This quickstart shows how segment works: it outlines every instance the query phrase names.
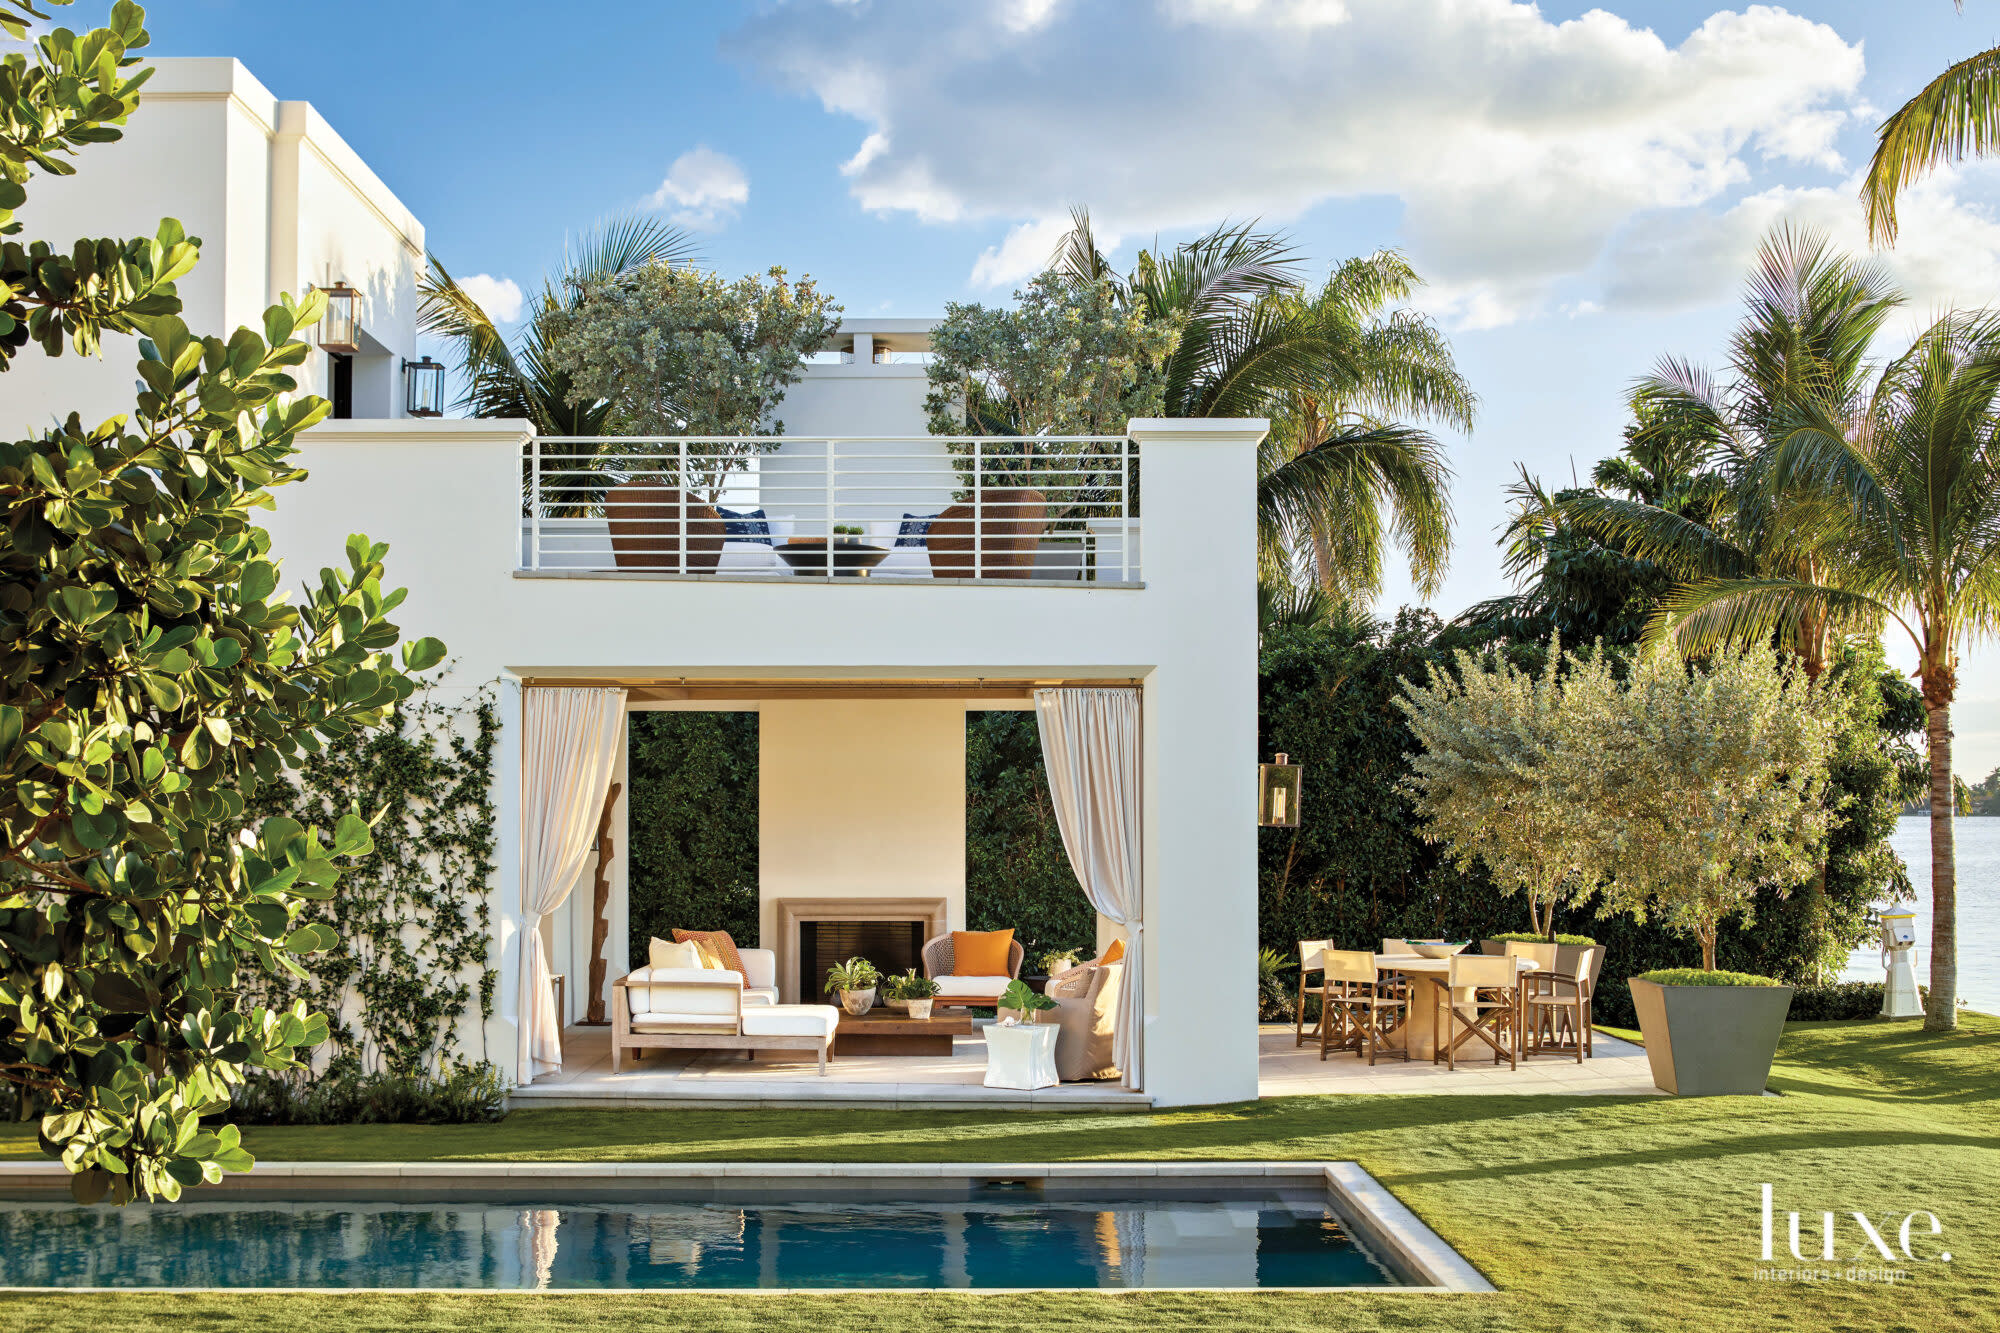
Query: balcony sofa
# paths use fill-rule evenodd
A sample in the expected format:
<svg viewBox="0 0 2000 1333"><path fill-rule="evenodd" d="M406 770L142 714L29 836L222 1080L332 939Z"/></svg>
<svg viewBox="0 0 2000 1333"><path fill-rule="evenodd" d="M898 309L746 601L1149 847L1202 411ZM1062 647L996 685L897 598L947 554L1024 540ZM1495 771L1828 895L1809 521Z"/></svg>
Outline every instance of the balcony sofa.
<svg viewBox="0 0 2000 1333"><path fill-rule="evenodd" d="M613 983L612 1069L621 1073L625 1052L651 1049L743 1050L752 1059L756 1050L780 1049L816 1052L819 1075L824 1076L840 1012L831 1005L779 1005L774 953L766 949L738 949L745 971L667 966L640 968Z"/></svg>

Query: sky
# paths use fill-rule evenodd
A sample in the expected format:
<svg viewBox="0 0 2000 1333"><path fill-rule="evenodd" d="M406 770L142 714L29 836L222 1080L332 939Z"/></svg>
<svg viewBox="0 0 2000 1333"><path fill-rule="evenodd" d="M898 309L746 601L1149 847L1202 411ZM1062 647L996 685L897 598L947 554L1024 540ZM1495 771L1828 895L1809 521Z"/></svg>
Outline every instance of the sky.
<svg viewBox="0 0 2000 1333"><path fill-rule="evenodd" d="M1465 0L777 0L766 3L341 3L338 13L288 0L187 0L150 11L156 55L235 55L280 98L310 100L425 224L431 250L503 317L561 261L564 244L610 216L653 211L690 230L707 265L733 275L777 266L811 275L853 315L937 315L947 302L1002 302L1042 264L1072 204L1087 204L1115 263L1234 218L1288 230L1314 270L1384 247L1402 249L1428 281L1417 303L1445 328L1482 405L1473 431L1450 436L1457 542L1440 614L1507 591L1495 545L1516 465L1558 484L1618 447L1630 384L1666 354L1714 364L1737 314L1737 288L1761 234L1786 220L1820 228L1845 247L1866 248L1856 190L1880 120L1949 63L2000 41L2000 0L1847 0L1783 7L1623 0L1600 7ZM1884 354L1946 306L2000 306L2000 164L1944 172L1906 197L1899 245L1881 256L1910 298ZM1974 780L2000 762L2000 649L1982 644L1962 665L1956 768ZM1413 600L1397 577L1378 609ZM87 0L60 21L86 22Z"/></svg>

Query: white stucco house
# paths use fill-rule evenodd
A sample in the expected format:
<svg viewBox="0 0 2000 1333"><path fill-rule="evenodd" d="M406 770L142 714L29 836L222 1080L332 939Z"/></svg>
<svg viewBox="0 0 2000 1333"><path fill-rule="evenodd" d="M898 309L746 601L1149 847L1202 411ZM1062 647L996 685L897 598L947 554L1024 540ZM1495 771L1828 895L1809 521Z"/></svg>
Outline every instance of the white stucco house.
<svg viewBox="0 0 2000 1333"><path fill-rule="evenodd" d="M625 716L646 709L745 709L759 714L760 940L762 978L780 1004L804 1000L814 964L800 932L830 921L899 921L926 935L966 925L966 717L971 710L1039 709L1046 745L1060 742L1078 812L1063 828L1107 942L1124 940L1129 998L1120 1011L1123 1082L1105 1094L1165 1107L1257 1096L1255 456L1263 421L1138 420L1111 439L950 441L926 435L922 408L929 320L848 320L780 406L781 440L538 440L524 422L410 417L402 365L416 357L415 296L425 237L412 215L305 103L279 101L233 60L164 60L125 141L92 157L76 179L42 185L25 217L31 235L143 233L169 213L205 240L203 263L181 289L197 329L253 324L279 292L344 282L361 293L361 351L315 354L304 379L321 394L346 379L346 413L301 437L308 481L280 489L268 526L291 579L309 579L357 531L389 544L390 582L410 589L396 621L448 644L447 699L490 689L499 702L497 874L462 891L490 903L498 1003L473 1044L500 1064L518 1099L644 1100L659 1082L645 1067L573 1078L592 998L615 1008L617 981L649 960L627 957ZM102 363L68 358L9 376L7 410L24 426L84 401L128 402L129 350L110 346ZM825 1075L761 1085L742 1100L835 1097L843 1061ZM911 1076L896 1083L899 1101L976 1101L981 1089ZM592 958L599 822L609 830L606 946ZM559 1013L549 974L565 978Z"/></svg>

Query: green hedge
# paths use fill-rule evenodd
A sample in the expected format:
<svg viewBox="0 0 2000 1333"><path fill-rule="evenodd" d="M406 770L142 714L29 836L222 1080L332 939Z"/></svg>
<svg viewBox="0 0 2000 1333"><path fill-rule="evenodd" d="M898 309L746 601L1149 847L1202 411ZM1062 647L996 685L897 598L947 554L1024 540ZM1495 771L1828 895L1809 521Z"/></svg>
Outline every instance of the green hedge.
<svg viewBox="0 0 2000 1333"><path fill-rule="evenodd" d="M1413 741L1393 700L1402 682L1450 665L1453 646L1474 646L1426 612L1404 611L1394 623L1369 630L1279 629L1266 634L1261 652L1260 753L1287 752L1304 767L1300 828L1260 830L1259 942L1295 960L1297 940L1326 938L1345 948L1375 947L1380 938L1485 939L1524 931L1526 908L1521 897L1501 894L1481 869L1461 872L1418 836L1410 804L1396 791ZM1834 786L1846 805L1831 837L1825 881L1759 895L1755 926L1727 922L1718 943L1718 965L1729 970L1774 976L1793 984L1829 982L1851 949L1869 936L1868 905L1909 888L1906 875L1887 844L1907 784L1918 776L1904 733L1921 710L1909 707L1908 686L1884 672L1879 657L1851 651L1834 674L1840 688L1857 691L1874 723L1843 738L1833 769ZM1606 949L1595 1013L1599 1021L1629 1027L1634 1019L1624 978L1658 968L1685 967L1700 960L1695 941L1628 916L1598 917L1592 904L1560 911L1558 930L1592 938ZM1505 648L1523 667L1535 668L1545 651L1534 644Z"/></svg>
<svg viewBox="0 0 2000 1333"><path fill-rule="evenodd" d="M643 711L629 714L629 935L632 960L644 961L649 937L671 938L673 928L727 930L742 948L759 944L758 842L758 717L756 713Z"/></svg>
<svg viewBox="0 0 2000 1333"><path fill-rule="evenodd" d="M967 731L967 922L970 930L1013 929L1026 952L1026 971L1035 970L1041 958L1052 950L1071 949L1084 959L1096 954L1096 914L1085 897L1064 852L1049 793L1034 713L1022 709L968 714Z"/></svg>

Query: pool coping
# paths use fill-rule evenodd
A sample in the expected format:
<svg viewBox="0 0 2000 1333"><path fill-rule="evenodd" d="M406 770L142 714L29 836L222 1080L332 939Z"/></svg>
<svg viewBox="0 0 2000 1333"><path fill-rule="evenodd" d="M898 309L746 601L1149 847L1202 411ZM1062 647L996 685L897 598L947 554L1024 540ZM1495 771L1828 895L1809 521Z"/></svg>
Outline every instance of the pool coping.
<svg viewBox="0 0 2000 1333"><path fill-rule="evenodd" d="M202 1190L198 1197L235 1200L276 1197L309 1181L339 1197L389 1202L516 1183L547 1189L614 1182L640 1188L647 1182L723 1182L739 1190L763 1180L774 1184L812 1180L886 1195L920 1181L1036 1181L1070 1183L1154 1180L1216 1181L1291 1177L1307 1185L1323 1185L1361 1241L1419 1280L1409 1285L1350 1287L1172 1288L804 1288L674 1288L678 1294L924 1294L997 1295L1023 1291L1088 1290L1118 1294L1172 1291L1443 1293L1492 1293L1498 1288L1355 1161L1153 1162L1108 1161L1055 1163L407 1162L271 1162ZM356 1294L483 1293L479 1288L185 1288L0 1286L0 1292L58 1293L227 1292L238 1295L339 1292ZM27 1188L37 1198L67 1195L69 1172L58 1162L0 1163L0 1202ZM588 1294L567 1289L514 1289L490 1294Z"/></svg>

